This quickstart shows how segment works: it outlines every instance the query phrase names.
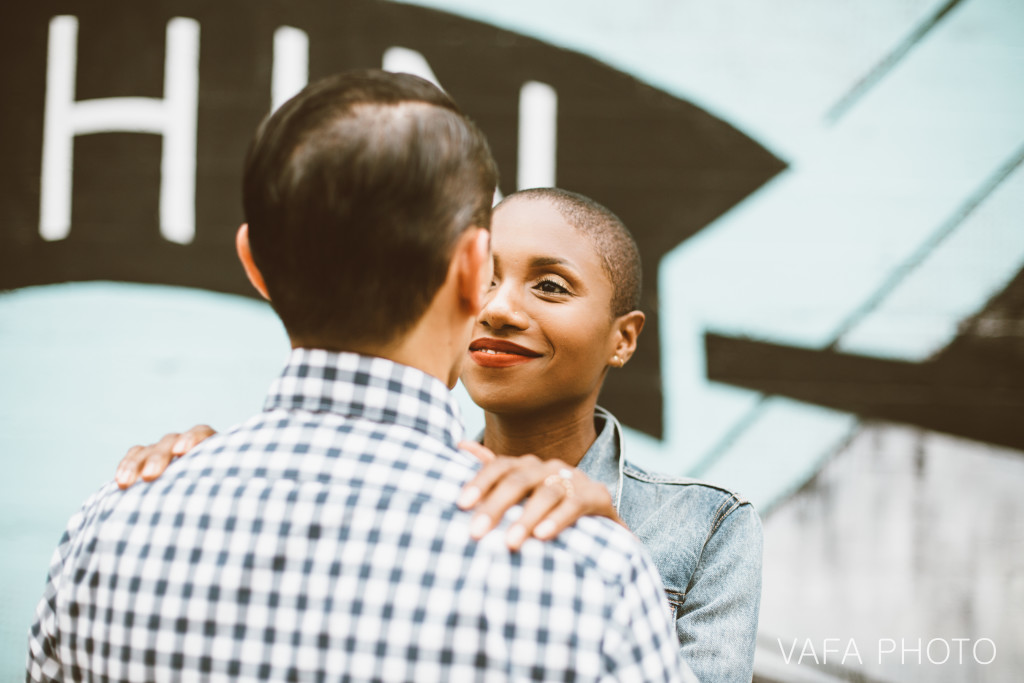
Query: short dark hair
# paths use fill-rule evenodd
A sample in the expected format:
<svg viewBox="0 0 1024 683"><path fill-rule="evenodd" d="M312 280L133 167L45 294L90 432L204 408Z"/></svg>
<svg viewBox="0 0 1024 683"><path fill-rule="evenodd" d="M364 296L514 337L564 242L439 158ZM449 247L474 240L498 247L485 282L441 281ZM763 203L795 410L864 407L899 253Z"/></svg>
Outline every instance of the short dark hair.
<svg viewBox="0 0 1024 683"><path fill-rule="evenodd" d="M264 279L272 304L291 336L327 340L341 348L386 343L399 337L419 320L446 277L453 244L469 226L488 228L498 172L483 134L442 90L418 77L375 70L357 70L342 73L310 84L261 123L250 146L244 168L243 203L253 258Z"/></svg>
<svg viewBox="0 0 1024 683"><path fill-rule="evenodd" d="M631 233L621 219L610 210L592 199L581 194L559 188L550 187L524 189L508 195L502 203L523 199L542 199L550 202L567 223L590 239L601 259L605 271L613 287L611 310L612 316L617 317L639 309L641 300L642 268L638 247Z"/></svg>

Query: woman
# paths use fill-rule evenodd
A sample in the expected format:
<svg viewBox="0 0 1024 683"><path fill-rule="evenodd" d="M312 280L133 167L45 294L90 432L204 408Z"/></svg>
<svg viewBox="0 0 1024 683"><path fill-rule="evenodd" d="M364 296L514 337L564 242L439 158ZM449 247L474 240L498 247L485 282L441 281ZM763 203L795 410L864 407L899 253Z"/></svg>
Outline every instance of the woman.
<svg viewBox="0 0 1024 683"><path fill-rule="evenodd" d="M610 211L581 195L550 188L526 190L510 195L494 211L492 225L494 276L489 297L476 326L462 380L472 399L486 411L482 442L463 445L487 463L463 490L458 505L476 510L471 532L478 538L489 532L511 506L523 501L523 511L505 539L514 551L530 536L549 540L584 514L608 516L627 527L645 544L665 583L684 658L701 681L750 681L760 595L761 526L753 507L734 493L697 480L648 474L625 459L621 425L596 403L606 373L624 366L633 354L645 317L639 310L640 266L636 246L626 227ZM141 469L146 480L159 476L170 460L213 432L203 425L183 434L170 434L154 446L132 448L118 468L118 484L129 487Z"/></svg>

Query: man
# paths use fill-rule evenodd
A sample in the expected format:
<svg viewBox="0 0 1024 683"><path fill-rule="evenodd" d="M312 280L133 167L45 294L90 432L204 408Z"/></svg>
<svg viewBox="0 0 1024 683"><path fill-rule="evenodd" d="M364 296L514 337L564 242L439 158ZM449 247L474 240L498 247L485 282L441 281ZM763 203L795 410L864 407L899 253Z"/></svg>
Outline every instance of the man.
<svg viewBox="0 0 1024 683"><path fill-rule="evenodd" d="M121 491L112 483L97 493L71 521L52 562L47 589L30 634L29 680L384 680L411 681L530 679L557 680L678 680L683 674L658 576L637 541L608 520L584 519L552 543L530 542L511 554L498 534L472 542L468 514L454 504L478 462L456 447L464 434L449 389L455 383L490 276L488 230L496 170L482 134L440 90L414 76L359 70L312 84L261 124L246 160L243 191L246 222L237 233L238 254L253 285L272 302L294 345L289 362L269 393L263 413L202 443L154 485Z"/></svg>

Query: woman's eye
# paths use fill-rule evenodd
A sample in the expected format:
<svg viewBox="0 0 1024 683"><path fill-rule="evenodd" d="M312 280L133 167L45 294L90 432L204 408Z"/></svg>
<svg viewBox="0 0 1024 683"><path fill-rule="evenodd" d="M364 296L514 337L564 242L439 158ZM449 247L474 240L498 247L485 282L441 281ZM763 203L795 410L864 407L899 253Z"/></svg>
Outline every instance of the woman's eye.
<svg viewBox="0 0 1024 683"><path fill-rule="evenodd" d="M552 294L568 294L569 290L560 284L552 280L543 280L536 285L537 289L545 293Z"/></svg>

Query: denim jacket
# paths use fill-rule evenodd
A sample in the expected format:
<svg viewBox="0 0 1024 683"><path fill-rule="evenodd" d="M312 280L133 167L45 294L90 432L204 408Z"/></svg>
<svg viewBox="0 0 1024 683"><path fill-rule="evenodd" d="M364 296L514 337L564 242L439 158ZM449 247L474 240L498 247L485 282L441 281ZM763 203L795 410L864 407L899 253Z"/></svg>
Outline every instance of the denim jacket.
<svg viewBox="0 0 1024 683"><path fill-rule="evenodd" d="M645 545L663 579L674 615L682 656L701 682L751 681L761 590L762 533L760 519L750 503L727 489L689 478L649 474L622 458L622 429L615 417L600 407L594 414L599 436L577 466L585 475L608 486L620 516Z"/></svg>

